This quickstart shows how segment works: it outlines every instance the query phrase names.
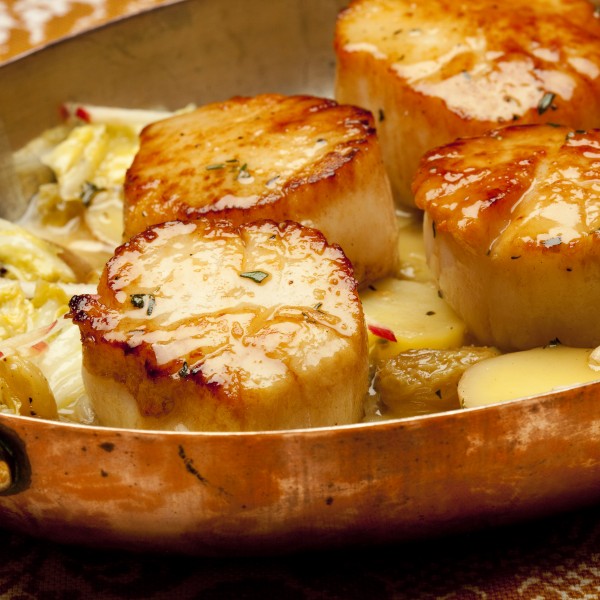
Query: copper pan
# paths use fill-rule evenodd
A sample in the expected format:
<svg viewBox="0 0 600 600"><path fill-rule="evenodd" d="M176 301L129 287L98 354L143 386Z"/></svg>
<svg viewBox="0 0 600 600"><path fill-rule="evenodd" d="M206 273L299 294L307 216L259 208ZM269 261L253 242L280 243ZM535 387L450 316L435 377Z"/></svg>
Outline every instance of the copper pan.
<svg viewBox="0 0 600 600"><path fill-rule="evenodd" d="M55 540L116 547L176 551L205 555L314 548L356 543L405 540L533 517L597 502L600 498L600 387L591 385L545 396L475 409L383 423L308 430L235 434L146 432L79 426L0 414L0 525ZM333 1L192 0L173 3L50 46L0 67L0 113L10 144L16 148L57 121L57 106L66 100L123 106L172 108L261 91L331 93L334 66L332 37L335 15L343 2Z"/></svg>

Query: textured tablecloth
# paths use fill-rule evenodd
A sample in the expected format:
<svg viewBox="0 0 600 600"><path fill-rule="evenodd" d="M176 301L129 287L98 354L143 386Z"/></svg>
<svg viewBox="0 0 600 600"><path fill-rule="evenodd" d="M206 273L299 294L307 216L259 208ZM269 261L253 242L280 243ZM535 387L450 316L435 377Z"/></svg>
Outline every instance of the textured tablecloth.
<svg viewBox="0 0 600 600"><path fill-rule="evenodd" d="M470 600L481 599L510 600L514 598L533 600L583 599L592 600L600 598L600 506L575 513L506 528L423 542L345 551L326 551L298 556L222 559L155 555L139 555L63 546L34 539L0 529L0 598L73 600L81 598L148 599L179 598L294 599L374 598ZM163 3L159 0L11 0L0 3L0 61L69 32L81 30L118 15L129 13Z"/></svg>
<svg viewBox="0 0 600 600"><path fill-rule="evenodd" d="M5 0L0 3L0 61L16 55L66 35L87 29L113 18L134 13L161 4L165 4L168 0Z"/></svg>
<svg viewBox="0 0 600 600"><path fill-rule="evenodd" d="M261 599L299 600L362 599L531 600L600 599L600 511L598 507L553 518L453 537L381 547L368 547L344 551L323 551L293 556L234 558L209 558L167 555L138 555L55 545L0 530L0 597L20 600L39 599L73 600L82 598L131 599Z"/></svg>

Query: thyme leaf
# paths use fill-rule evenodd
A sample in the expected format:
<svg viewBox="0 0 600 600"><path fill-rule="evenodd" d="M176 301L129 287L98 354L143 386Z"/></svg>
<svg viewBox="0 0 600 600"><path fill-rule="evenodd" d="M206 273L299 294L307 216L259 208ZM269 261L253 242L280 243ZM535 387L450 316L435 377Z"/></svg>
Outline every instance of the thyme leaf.
<svg viewBox="0 0 600 600"><path fill-rule="evenodd" d="M539 102L537 106L537 111L539 115L541 115L546 112L550 108L551 108L554 101L556 95L552 92L545 92Z"/></svg>
<svg viewBox="0 0 600 600"><path fill-rule="evenodd" d="M82 186L82 190L80 196L82 203L87 207L91 204L94 198L99 192L104 190L106 188L101 188L92 182L86 180Z"/></svg>
<svg viewBox="0 0 600 600"><path fill-rule="evenodd" d="M246 162L240 168L237 177L238 180L243 179L247 179L251 177L251 175L248 171L248 167Z"/></svg>
<svg viewBox="0 0 600 600"><path fill-rule="evenodd" d="M130 297L130 301L132 305L136 308L143 308L145 304L145 294L132 294Z"/></svg>
<svg viewBox="0 0 600 600"><path fill-rule="evenodd" d="M240 273L240 277L246 278L250 279L259 284L270 275L266 272L257 270L258 271L249 271Z"/></svg>
<svg viewBox="0 0 600 600"><path fill-rule="evenodd" d="M140 293L130 295L130 301L132 305L136 308L142 308L147 307L146 313L150 317L155 307L156 300L153 294L144 294ZM146 299L148 300L146 305Z"/></svg>

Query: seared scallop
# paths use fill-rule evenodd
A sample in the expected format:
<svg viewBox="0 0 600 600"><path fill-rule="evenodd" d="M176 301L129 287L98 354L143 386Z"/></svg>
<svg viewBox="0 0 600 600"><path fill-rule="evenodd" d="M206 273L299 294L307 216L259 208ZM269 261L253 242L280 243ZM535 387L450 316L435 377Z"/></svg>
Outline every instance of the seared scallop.
<svg viewBox="0 0 600 600"><path fill-rule="evenodd" d="M385 171L371 115L365 110L349 106L341 106L330 100L306 96L283 96L274 94L247 98L237 98L214 104L152 124L142 131L138 153L127 175L125 185L125 236L129 237L154 224L174 219L187 220L201 217L230 220L237 225L265 218L277 221L293 220L320 230L330 242L339 244L353 264L355 276L359 281L373 280L395 271L397 228L389 180Z"/></svg>
<svg viewBox="0 0 600 600"><path fill-rule="evenodd" d="M82 337L84 382L101 425L161 430L228 431L268 430L340 425L359 421L363 413L363 402L369 385L366 330L351 265L338 246L328 244L321 233L293 222L280 223L262 221L237 227L229 223L203 219L187 222L175 221L153 226L118 248L102 274L97 295L79 295L72 298L70 317L80 328Z"/></svg>
<svg viewBox="0 0 600 600"><path fill-rule="evenodd" d="M457 312L480 343L511 350L542 346L557 340L568 346L593 347L600 345L600 180L600 130L577 131L564 127L545 125L529 125L504 128L479 137L460 140L426 153L414 182L415 201L425 211L424 232L428 260L444 298Z"/></svg>
<svg viewBox="0 0 600 600"><path fill-rule="evenodd" d="M593 4L587 0L515 0L500 2L493 0L356 0L338 17L335 40L337 60L336 100L365 107L375 115L380 142L397 201L404 205L413 206L410 184L420 158L427 150L458 138L482 134L487 130L515 123L556 122L578 129L597 127L600 122L600 22Z"/></svg>

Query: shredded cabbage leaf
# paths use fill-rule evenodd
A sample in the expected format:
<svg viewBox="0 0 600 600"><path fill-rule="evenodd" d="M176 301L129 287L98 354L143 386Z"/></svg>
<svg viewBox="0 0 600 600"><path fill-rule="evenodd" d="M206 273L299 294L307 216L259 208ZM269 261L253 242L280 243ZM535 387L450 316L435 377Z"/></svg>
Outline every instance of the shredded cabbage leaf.
<svg viewBox="0 0 600 600"><path fill-rule="evenodd" d="M18 224L0 219L0 412L89 423L95 422L81 377L82 351L79 328L65 317L70 299L74 294L95 293L95 285L87 283L98 276L97 270L122 240L123 214L123 185L126 172L138 150L140 130L148 123L172 115L166 111L147 111L85 105L65 105L65 123L45 132L14 155L24 193L33 197L27 213ZM91 278L83 277L74 257L90 263Z"/></svg>
<svg viewBox="0 0 600 600"><path fill-rule="evenodd" d="M42 280L54 282L59 281L72 282L76 280L74 272L64 261L59 258L60 248L32 234L25 229L4 219L0 219L0 268L2 277L25 281L33 281Z"/></svg>
<svg viewBox="0 0 600 600"><path fill-rule="evenodd" d="M51 392L58 418L86 423L93 423L93 415L88 403L81 375L82 350L78 328L64 316L68 310L68 302L73 293L91 293L95 291L93 285L68 285L57 283L37 282L29 298L26 290L22 288L19 296L23 305L21 326L22 332L16 335L3 336L0 342L0 361L19 358L22 370L28 370L31 384L38 395L47 395L46 388ZM18 388L24 385L22 380L8 380L0 368L0 411L16 414L30 414L23 411L22 402L17 400L20 396ZM6 306L4 302L0 306L0 318L5 311ZM19 286L17 281L10 287Z"/></svg>

